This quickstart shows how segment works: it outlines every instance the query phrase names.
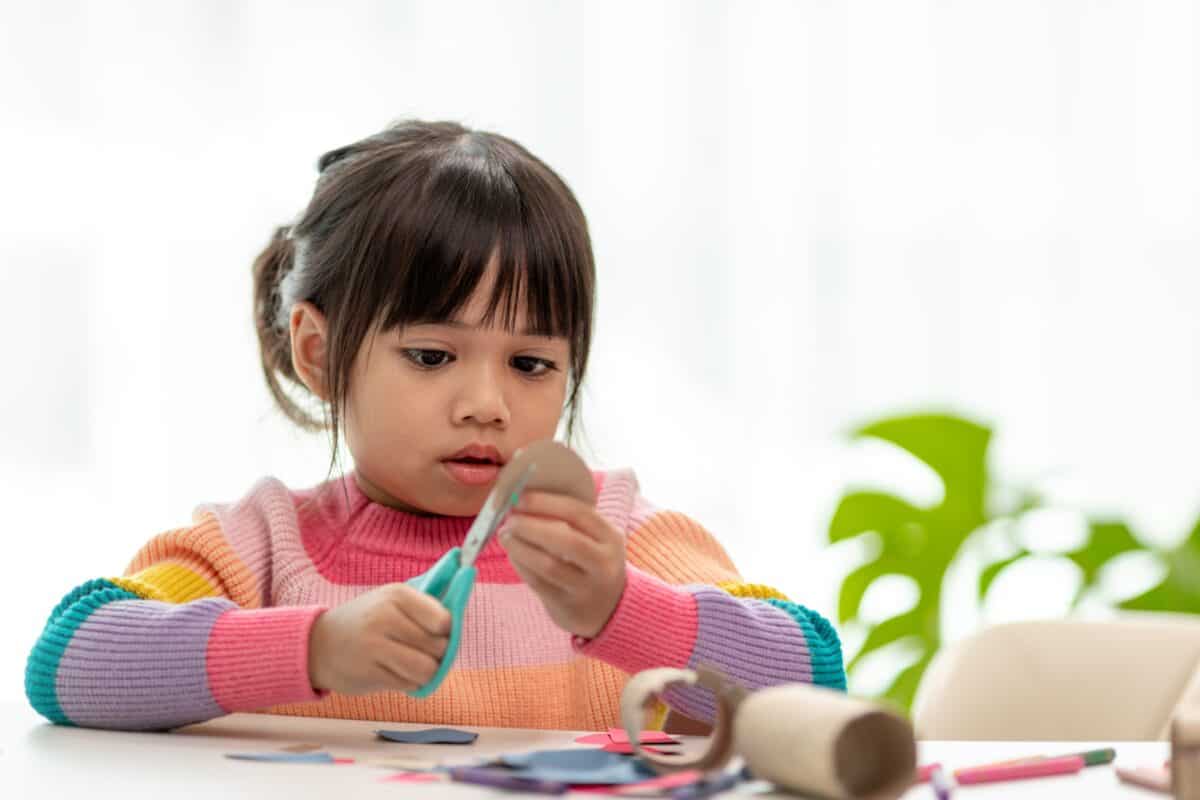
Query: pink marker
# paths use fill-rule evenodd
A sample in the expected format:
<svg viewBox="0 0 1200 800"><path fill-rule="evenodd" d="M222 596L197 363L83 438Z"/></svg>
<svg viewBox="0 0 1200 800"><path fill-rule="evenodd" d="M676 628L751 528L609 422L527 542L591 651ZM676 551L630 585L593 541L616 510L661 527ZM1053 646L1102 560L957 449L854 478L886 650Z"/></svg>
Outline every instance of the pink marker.
<svg viewBox="0 0 1200 800"><path fill-rule="evenodd" d="M1070 757L1048 759L1003 765L993 765L957 770L954 775L958 784L962 785L1008 781L1041 777L1076 773L1083 769L1087 762L1080 756L1068 756Z"/></svg>

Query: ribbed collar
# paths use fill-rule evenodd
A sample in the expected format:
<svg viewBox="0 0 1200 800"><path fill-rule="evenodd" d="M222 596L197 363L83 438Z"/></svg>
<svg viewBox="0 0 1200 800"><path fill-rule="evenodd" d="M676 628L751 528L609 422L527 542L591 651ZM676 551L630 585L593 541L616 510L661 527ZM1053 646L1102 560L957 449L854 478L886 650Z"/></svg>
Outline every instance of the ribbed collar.
<svg viewBox="0 0 1200 800"><path fill-rule="evenodd" d="M301 527L310 535L331 545L351 545L354 549L381 555L426 561L436 560L450 548L462 544L475 517L422 515L395 509L373 501L363 493L351 472L300 494L299 512L302 520ZM507 558L505 552L494 537L479 555L478 561ZM316 500L311 505L304 500Z"/></svg>

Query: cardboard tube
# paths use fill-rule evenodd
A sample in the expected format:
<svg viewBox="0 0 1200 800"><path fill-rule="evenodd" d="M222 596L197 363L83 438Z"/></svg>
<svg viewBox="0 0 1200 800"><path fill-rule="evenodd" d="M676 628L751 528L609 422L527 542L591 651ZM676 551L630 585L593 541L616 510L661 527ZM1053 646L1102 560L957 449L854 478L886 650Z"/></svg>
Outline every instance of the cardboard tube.
<svg viewBox="0 0 1200 800"><path fill-rule="evenodd" d="M897 798L911 786L916 770L916 742L911 722L878 704L849 697L843 693L806 684L784 684L748 693L712 670L693 671L665 668L640 672L629 681L622 696L621 719L631 742L637 743L646 708L672 684L699 685L714 691L717 712L712 736L704 753L691 759L665 758L644 752L636 743L634 752L661 773L686 769L711 770L722 768L734 754L742 756L753 775L799 793L848 800Z"/></svg>
<svg viewBox="0 0 1200 800"><path fill-rule="evenodd" d="M896 798L910 788L916 769L916 741L910 721L877 704L849 697L843 693L805 684L785 684L750 693L740 705L735 720L734 745L754 775L790 790L830 798Z"/></svg>

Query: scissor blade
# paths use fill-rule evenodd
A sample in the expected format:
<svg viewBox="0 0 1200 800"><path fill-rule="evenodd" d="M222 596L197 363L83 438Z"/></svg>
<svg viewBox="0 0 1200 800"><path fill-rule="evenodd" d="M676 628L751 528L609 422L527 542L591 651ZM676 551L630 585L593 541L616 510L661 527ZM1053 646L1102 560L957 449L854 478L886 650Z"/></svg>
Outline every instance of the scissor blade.
<svg viewBox="0 0 1200 800"><path fill-rule="evenodd" d="M496 495L500 487L494 488L468 532L462 548L461 562L462 566L472 566L478 555L494 535L504 517L519 498L522 492L535 470L535 465L531 464L525 470L507 496L500 498Z"/></svg>

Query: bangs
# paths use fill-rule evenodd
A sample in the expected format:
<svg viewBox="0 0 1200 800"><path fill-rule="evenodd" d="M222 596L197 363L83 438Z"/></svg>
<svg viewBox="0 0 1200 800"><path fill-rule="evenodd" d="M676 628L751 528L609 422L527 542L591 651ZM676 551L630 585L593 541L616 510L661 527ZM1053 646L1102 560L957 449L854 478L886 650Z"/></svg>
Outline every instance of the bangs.
<svg viewBox="0 0 1200 800"><path fill-rule="evenodd" d="M375 290L362 296L378 298L379 307L368 311L384 331L412 324L442 323L456 319L491 270L495 273L482 324L514 332L565 338L575 343L586 339L591 316L592 274L591 251L583 215L564 186L547 170L542 174L508 152L507 142L468 134L424 165L423 174L398 177L389 183L379 209L378 228L365 238L383 243L383 252L376 254ZM520 311L525 310L527 330L514 331Z"/></svg>

